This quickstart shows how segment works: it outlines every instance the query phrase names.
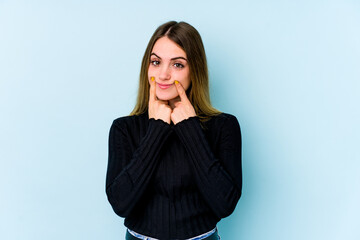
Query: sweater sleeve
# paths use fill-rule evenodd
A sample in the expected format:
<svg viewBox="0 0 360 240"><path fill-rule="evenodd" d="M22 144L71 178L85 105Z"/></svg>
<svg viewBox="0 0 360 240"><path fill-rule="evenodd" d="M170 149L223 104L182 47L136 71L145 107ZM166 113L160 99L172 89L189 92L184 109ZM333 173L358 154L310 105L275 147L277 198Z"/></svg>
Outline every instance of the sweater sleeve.
<svg viewBox="0 0 360 240"><path fill-rule="evenodd" d="M106 179L106 192L108 200L116 214L122 217L126 217L130 214L134 207L141 197L150 181L158 159L159 150L162 146L172 131L170 125L161 120L149 119L149 123L147 131L145 135L141 140L137 148L133 151L130 144L130 138L127 127L135 127L133 126L125 126L124 122L114 120L109 131L109 144L108 163Z"/></svg>
<svg viewBox="0 0 360 240"><path fill-rule="evenodd" d="M224 123L220 129L221 135L219 142L217 158L214 155L202 129L198 117L192 117L177 124L174 128L189 156L191 165L194 170L194 178L199 190L212 210L219 218L223 218L229 216L234 210L241 195L242 185L241 150L241 133L239 124L235 116L229 115Z"/></svg>

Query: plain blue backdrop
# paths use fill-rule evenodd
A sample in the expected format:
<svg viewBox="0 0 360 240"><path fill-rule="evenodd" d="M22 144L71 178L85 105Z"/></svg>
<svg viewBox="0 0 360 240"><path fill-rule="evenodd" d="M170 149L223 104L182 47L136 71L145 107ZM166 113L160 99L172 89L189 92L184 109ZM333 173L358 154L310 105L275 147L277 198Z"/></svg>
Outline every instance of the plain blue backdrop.
<svg viewBox="0 0 360 240"><path fill-rule="evenodd" d="M277 240L360 239L360 167L359 140L360 45L360 4L357 0L301 1L276 0L272 1L131 1L70 0L60 1L0 0L0 239L8 240L69 239L73 240L124 239L123 219L114 213L105 195L105 179L107 163L108 131L114 118L129 114L135 103L141 59L148 41L158 25L170 20L185 21L197 28L203 38L209 63L212 102L218 109L236 115L241 125L243 140L243 194L234 213L219 223L219 231L223 240Z"/></svg>

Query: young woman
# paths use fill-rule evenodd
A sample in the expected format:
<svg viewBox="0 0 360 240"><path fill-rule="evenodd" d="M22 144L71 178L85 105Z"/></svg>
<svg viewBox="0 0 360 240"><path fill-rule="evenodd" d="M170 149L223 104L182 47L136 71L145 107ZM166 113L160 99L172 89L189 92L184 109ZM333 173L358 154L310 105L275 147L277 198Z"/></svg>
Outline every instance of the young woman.
<svg viewBox="0 0 360 240"><path fill-rule="evenodd" d="M222 113L212 107L210 103L207 65L205 52L201 38L196 29L187 23L171 21L158 27L149 42L142 61L138 95L136 105L130 116L122 117L114 120L109 132L109 153L106 183L106 193L109 201L116 214L125 218L124 224L128 228L126 239L220 239L218 235L216 225L221 219L230 215L234 210L241 195L242 185L241 152L241 135L239 123L233 115Z"/></svg>

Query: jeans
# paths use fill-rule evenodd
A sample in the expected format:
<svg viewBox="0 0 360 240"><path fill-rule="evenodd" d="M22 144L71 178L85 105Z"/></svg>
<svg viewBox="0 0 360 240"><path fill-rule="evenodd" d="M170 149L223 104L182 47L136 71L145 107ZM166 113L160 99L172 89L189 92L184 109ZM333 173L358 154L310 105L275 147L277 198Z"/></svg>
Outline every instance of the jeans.
<svg viewBox="0 0 360 240"><path fill-rule="evenodd" d="M133 236L128 230L126 233L126 240L158 240L158 239L147 237L142 235L137 237ZM211 234L211 235L204 238L199 237L189 238L192 240L219 240L221 239L218 233L217 228L214 233Z"/></svg>

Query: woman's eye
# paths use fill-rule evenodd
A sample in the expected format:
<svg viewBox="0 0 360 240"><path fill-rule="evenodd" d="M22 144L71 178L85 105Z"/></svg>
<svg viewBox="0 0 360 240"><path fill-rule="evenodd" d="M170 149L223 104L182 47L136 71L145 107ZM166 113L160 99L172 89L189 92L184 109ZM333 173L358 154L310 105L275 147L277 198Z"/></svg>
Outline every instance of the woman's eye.
<svg viewBox="0 0 360 240"><path fill-rule="evenodd" d="M175 63L174 66L177 68L183 68L184 66L184 65L179 63Z"/></svg>
<svg viewBox="0 0 360 240"><path fill-rule="evenodd" d="M160 64L160 62L155 60L152 60L150 61L152 65L156 66Z"/></svg>

